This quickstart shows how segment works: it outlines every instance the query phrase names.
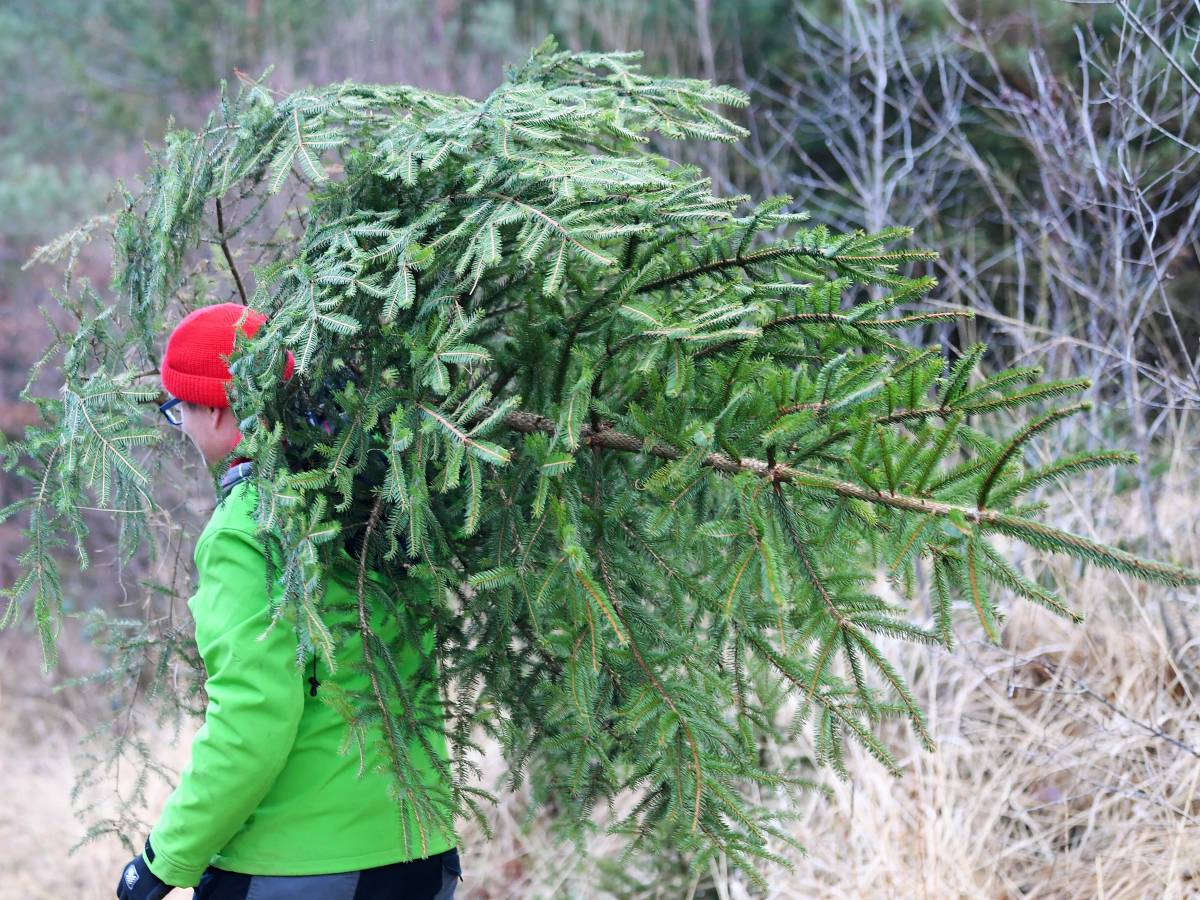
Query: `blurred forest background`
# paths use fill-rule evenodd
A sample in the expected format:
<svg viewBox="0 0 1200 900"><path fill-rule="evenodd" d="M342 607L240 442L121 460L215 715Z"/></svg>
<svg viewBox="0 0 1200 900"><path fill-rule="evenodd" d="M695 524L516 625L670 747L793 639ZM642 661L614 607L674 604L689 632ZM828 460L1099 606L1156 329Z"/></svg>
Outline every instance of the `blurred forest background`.
<svg viewBox="0 0 1200 900"><path fill-rule="evenodd" d="M752 97L747 110L723 111L752 132L739 146L656 142L656 152L704 167L717 194L792 195L814 220L841 229L912 225L915 244L940 251L929 306L972 307L977 316L906 337L958 348L986 340L991 368L1041 364L1050 378L1091 377L1093 409L1064 423L1053 444L1061 453L1116 445L1139 453L1140 464L1083 477L1070 492L1047 495L1054 524L1148 555L1199 567L1200 245L1200 0L973 0L812 0L518 0L391 0L5 0L0 10L0 337L0 431L18 437L37 411L18 396L49 337L59 277L49 265L22 266L37 248L89 216L110 211L116 178L136 189L146 144L160 145L167 126L197 128L216 101L220 84L275 66L268 83L279 91L336 81L399 82L481 98L548 33L574 50L643 50L645 71L736 84ZM1013 553L1032 575L1062 584L1063 598L1088 616L1074 628L1035 608L1013 606L1001 648L984 644L977 621L963 617L957 653L914 649L905 674L927 711L940 752L924 755L899 725L886 737L905 754L906 778L894 782L870 759L857 759L854 781L813 797L798 837L810 851L792 870L765 869L777 897L1200 897L1200 623L1196 592L1170 591L1031 553ZM82 834L96 796L69 797L90 728L115 711L87 691L53 686L105 664L74 629L64 634L61 668L44 676L28 616L0 636L0 873L0 897L108 896L127 853L114 838L66 854ZM586 858L558 845L541 811L525 824L522 797L505 795L490 843L464 834L465 897L588 896L747 897L744 880L718 866L691 878L676 859L637 860L624 882L601 835ZM80 610L96 604L136 617L141 601L99 564L63 586ZM110 247L96 240L87 246L76 271L103 288L110 278ZM0 525L0 585L13 584L21 522ZM187 734L146 732L166 766L186 761ZM206 510L208 484L196 471L179 474L195 516ZM92 540L101 559L115 528L98 514ZM0 474L0 507L16 499L19 485ZM53 360L38 380L38 393L57 391ZM92 785L92 794L126 790L119 782Z"/></svg>

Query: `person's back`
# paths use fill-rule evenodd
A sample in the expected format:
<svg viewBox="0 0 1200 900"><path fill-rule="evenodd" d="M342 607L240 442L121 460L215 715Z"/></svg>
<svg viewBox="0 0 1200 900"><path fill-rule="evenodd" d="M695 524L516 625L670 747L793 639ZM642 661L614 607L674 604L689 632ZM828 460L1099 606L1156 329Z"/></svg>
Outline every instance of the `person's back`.
<svg viewBox="0 0 1200 900"><path fill-rule="evenodd" d="M192 756L140 855L125 867L116 896L130 900L157 900L175 887L196 887L195 900L231 900L303 897L315 900L369 900L452 897L460 870L449 809L448 761L440 698L431 661L418 672L420 655L393 613L417 615L429 599L428 587L413 577L389 585L377 572L364 572L364 611L380 645L365 648L378 659L385 648L395 667L386 671L391 686L379 685L386 696L402 695L384 703L400 732L413 735L405 747L384 747L374 703L348 731L352 700L376 694L366 667L357 596L358 567L344 550L325 578L325 595L318 614L336 638L336 671L330 673L317 656L301 671L296 631L286 615L272 624L272 615L284 592L277 565L275 582L268 587L266 556L256 533L254 483L244 477L226 490L195 545L198 588L188 602L207 678L208 708L192 746ZM205 413L194 406L186 432L209 456L227 456L241 433L228 430L227 407ZM441 815L416 816L411 784L422 782L439 804ZM393 792L392 753L408 763L402 790ZM427 660L434 645L431 630L418 626ZM423 727L410 728L414 715Z"/></svg>
<svg viewBox="0 0 1200 900"><path fill-rule="evenodd" d="M263 874L308 874L365 868L443 853L455 845L454 836L420 827L408 798L393 799L390 758L375 732L351 743L343 713L348 697L371 697L372 687L364 665L357 599L357 572L348 556L343 567L330 572L321 611L323 621L337 639L336 671L330 674L318 656L301 673L295 668L296 644L294 635L279 638L290 652L281 662L284 683L289 678L302 699L294 738L278 775L245 824L221 850L212 863L222 869ZM449 762L435 681L414 679L419 660L415 645L399 642L399 623L368 597L365 606L373 631L393 655L404 689L427 721L424 740L445 766ZM254 540L253 506L255 491L251 482L245 480L232 489L205 531L215 539L228 539L225 530L237 530L236 541ZM421 740L415 736L408 744L414 775L449 802L444 782ZM397 603L415 606L428 601L428 586L411 577L396 584L390 593ZM188 604L197 620L211 611L200 606L221 598L200 592ZM363 591L386 591L382 576L367 571ZM255 611L256 625L262 631L271 618ZM433 633L425 632L424 653L433 652ZM281 619L274 629L291 630L291 624ZM395 703L392 712L399 721L404 709Z"/></svg>
<svg viewBox="0 0 1200 900"><path fill-rule="evenodd" d="M241 726L249 732L240 742L248 766L264 773L279 770L248 818L210 862L219 869L266 875L296 875L348 871L438 854L454 846L453 834L426 833L424 847L411 805L390 797L390 760L374 737L346 748L348 733L341 709L348 696L371 696L371 683L363 668L363 646L358 626L357 573L349 557L328 576L321 618L339 640L334 674L317 659L301 673L295 666L297 644L290 622L281 619L261 642L256 640L271 622L270 607L283 593L279 585L269 599L263 593L265 558L255 534L253 482L244 481L233 487L217 508L197 543L196 560L201 579L199 590L189 601L202 654L232 671L209 672L210 704L214 695L211 678L225 678L216 702L238 702ZM434 684L412 681L419 657L411 644L396 645L399 624L375 602L365 606L374 631L394 655L405 689L437 727L427 729L425 739L444 763L448 758ZM184 814L173 820L169 804L151 837L157 853L171 857L166 848L174 845L173 823L183 833L195 827ZM445 785L419 738L409 742L412 763L426 785L435 790ZM413 578L397 583L391 595L401 604L427 601L427 586ZM385 590L381 576L367 571L363 590ZM432 634L426 634L425 652L432 650Z"/></svg>

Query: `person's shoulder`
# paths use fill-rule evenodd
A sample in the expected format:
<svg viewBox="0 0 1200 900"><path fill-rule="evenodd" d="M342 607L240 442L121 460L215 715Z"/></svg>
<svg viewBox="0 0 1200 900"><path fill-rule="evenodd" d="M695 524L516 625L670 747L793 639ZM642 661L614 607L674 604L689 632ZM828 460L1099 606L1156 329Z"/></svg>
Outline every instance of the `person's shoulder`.
<svg viewBox="0 0 1200 900"><path fill-rule="evenodd" d="M226 531L236 531L245 534L255 543L259 543L257 536L258 526L256 517L257 493L253 483L248 479L237 483L222 496L197 540L197 547L213 537L216 533Z"/></svg>

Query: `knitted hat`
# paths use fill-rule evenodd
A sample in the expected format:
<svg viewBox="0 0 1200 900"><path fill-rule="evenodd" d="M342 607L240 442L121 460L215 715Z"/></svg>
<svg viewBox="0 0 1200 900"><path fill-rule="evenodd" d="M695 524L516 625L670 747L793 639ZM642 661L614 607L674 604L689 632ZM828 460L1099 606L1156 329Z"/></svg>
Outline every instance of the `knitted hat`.
<svg viewBox="0 0 1200 900"><path fill-rule="evenodd" d="M226 384L232 379L226 359L233 352L235 324L245 316L240 328L247 337L253 337L267 317L261 313L237 303L229 302L199 308L188 314L169 336L161 366L161 380L164 389L173 396L197 405L227 407ZM294 355L288 350L283 379L290 379L294 370Z"/></svg>

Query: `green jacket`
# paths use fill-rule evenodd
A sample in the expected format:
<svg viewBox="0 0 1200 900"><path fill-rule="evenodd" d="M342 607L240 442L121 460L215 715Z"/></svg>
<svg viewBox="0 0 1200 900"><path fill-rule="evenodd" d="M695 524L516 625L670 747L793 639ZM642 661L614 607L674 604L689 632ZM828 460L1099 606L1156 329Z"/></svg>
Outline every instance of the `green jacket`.
<svg viewBox="0 0 1200 900"><path fill-rule="evenodd" d="M298 641L290 621L284 616L271 629L271 607L283 594L279 582L267 597L264 549L255 536L255 487L249 479L236 484L217 507L194 548L200 584L188 603L195 622L195 638L206 670L208 702L204 723L193 740L190 760L149 836L155 859L147 865L165 884L194 887L209 864L234 872L267 875L309 875L350 871L434 855L456 846L455 835L426 827L424 848L410 803L393 799L389 758L376 747L380 727L371 723L366 741L349 740L347 721L335 704L344 692L369 692L357 628L358 617L353 562L343 549L341 571L328 578L322 619L340 639L334 675L317 659L318 696L311 694L312 663L298 669ZM410 699L431 716L425 734L434 753L447 760L441 703L436 702L436 683L412 684L419 657L411 643L397 648L398 625L372 604L372 627L394 652L400 676L409 680ZM409 744L412 762L424 783L444 799L448 787L416 737ZM420 602L429 596L426 585L412 577L398 584L400 601ZM432 631L425 633L425 653L432 651ZM382 588L383 578L371 571L371 580Z"/></svg>

